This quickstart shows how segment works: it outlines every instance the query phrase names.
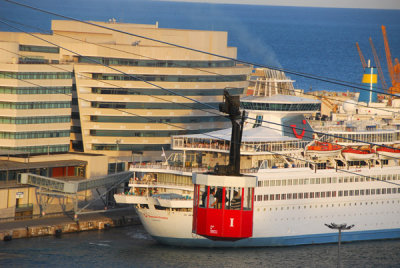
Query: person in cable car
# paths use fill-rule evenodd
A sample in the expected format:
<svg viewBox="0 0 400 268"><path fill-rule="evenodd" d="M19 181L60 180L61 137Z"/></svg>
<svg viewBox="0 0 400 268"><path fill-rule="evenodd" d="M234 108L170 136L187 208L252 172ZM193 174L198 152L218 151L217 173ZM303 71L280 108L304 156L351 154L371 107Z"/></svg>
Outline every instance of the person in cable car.
<svg viewBox="0 0 400 268"><path fill-rule="evenodd" d="M241 206L241 197L238 191L235 190L234 192L234 196L231 201L231 209L238 210L240 210Z"/></svg>
<svg viewBox="0 0 400 268"><path fill-rule="evenodd" d="M209 204L209 208L213 208L216 207L217 201L218 201L216 197L215 199L215 188L212 188L211 190L210 188Z"/></svg>

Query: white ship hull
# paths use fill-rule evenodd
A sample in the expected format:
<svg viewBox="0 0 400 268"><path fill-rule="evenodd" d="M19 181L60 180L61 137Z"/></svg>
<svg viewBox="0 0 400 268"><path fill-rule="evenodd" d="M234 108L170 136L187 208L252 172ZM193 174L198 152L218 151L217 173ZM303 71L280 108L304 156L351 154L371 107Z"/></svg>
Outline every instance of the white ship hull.
<svg viewBox="0 0 400 268"><path fill-rule="evenodd" d="M342 241L352 241L378 239L400 238L400 187L377 181L338 182L352 177L347 174L328 170L319 171L315 173L305 169L288 169L284 171L286 181L300 178L315 179L336 179L336 183L310 183L299 185L286 185L263 187L257 187L255 191L255 197L276 195L285 196L289 193L318 193L335 192L335 196L284 200L270 200L254 201L254 215L253 234L251 238L239 240L234 242L214 241L204 238L192 233L192 211L166 210L155 209L154 205L147 208L137 208L137 212L147 232L158 241L165 244L181 246L218 246L225 247L268 246L282 246L321 243L331 243L337 241L337 231L327 228L324 224L339 223L355 224L353 229L342 232ZM282 172L271 172L259 175L258 181L271 181L283 178ZM370 176L375 176L383 174L380 168L356 170ZM385 194L379 194L360 195L360 190L368 189L385 190ZM399 167L388 169L387 174L399 174ZM353 191L353 195L339 196L339 192L349 191ZM387 193L389 187L391 194Z"/></svg>

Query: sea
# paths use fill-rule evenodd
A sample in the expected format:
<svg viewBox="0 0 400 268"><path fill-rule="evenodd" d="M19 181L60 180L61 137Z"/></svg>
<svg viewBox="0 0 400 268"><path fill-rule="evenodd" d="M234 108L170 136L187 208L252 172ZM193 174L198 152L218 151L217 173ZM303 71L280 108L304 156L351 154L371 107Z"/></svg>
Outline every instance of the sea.
<svg viewBox="0 0 400 268"><path fill-rule="evenodd" d="M168 28L190 29L224 31L228 32L228 46L237 47L237 58L258 65L279 68L289 72L289 77L295 81L295 87L306 90L328 90L353 91L353 88L345 87L333 82L342 81L359 84L362 78L363 70L355 44L359 43L366 59L373 59L368 37L372 38L378 53L386 80L390 84L381 29L381 25L386 25L392 57L400 57L400 10L344 9L324 8L284 7L174 2L134 0L71 0L65 1L43 0L21 0L22 3L63 15L83 20L104 21L114 18L119 22L149 24L159 23L159 27ZM149 236L141 225L102 231L85 232L73 234L63 234L61 238L47 237L24 239L15 239L10 242L0 242L0 267L206 267L337 267L338 255L337 244L263 248L182 248L160 245ZM400 240L343 243L341 249L341 267L400 267ZM49 32L51 28L51 20L62 18L0 0L0 31L19 31L2 22L7 22L23 31L34 32ZM305 76L317 76L322 79L310 79ZM329 80L329 83L320 80Z"/></svg>
<svg viewBox="0 0 400 268"><path fill-rule="evenodd" d="M36 238L17 239L7 242L0 241L0 267L137 267L247 267L251 268L264 267L338 267L338 244L295 246L287 247L253 248L186 248L167 246L159 244L148 235L141 225L119 228L102 231L96 231L67 234L63 234L58 238L53 236ZM340 267L400 267L400 240L342 243L340 250Z"/></svg>

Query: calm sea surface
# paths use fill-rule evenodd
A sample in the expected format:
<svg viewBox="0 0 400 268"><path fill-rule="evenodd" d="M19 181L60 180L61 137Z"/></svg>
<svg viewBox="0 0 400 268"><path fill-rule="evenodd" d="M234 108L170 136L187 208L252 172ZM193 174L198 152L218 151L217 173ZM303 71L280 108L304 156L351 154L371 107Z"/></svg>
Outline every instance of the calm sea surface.
<svg viewBox="0 0 400 268"><path fill-rule="evenodd" d="M289 70L357 83L362 79L362 69L354 42L359 42L366 58L373 58L367 38L372 37L381 59L381 63L386 70L386 62L380 25L386 25L393 57L400 57L400 11L382 10L334 9L221 5L128 0L71 0L65 1L43 0L28 0L23 2L66 15L86 20L106 21L113 17L122 22L143 23L152 23L159 22L160 27L228 31L229 45L238 47L238 58L250 62L279 67ZM202 249L169 247L160 245L150 238L140 226L105 231L63 235L61 239L51 237L14 240L10 242L0 242L0 267L96 267L269 267L336 267L337 253L337 245L316 245L280 248L225 249ZM344 244L342 248L342 259L343 267L400 267L400 240L365 242ZM61 19L0 1L0 19L6 19L43 29L39 30L23 26L24 30L36 32L49 31L51 19ZM309 89L348 90L339 86L290 75L298 88ZM17 31L4 25L0 23L0 31ZM385 70L387 82L389 76Z"/></svg>
<svg viewBox="0 0 400 268"><path fill-rule="evenodd" d="M366 58L373 58L368 38L372 36L384 69L387 82L389 82L389 76L386 70L386 61L380 25L386 25L392 54L395 57L400 57L400 10L327 9L323 8L277 7L236 5L228 5L164 2L136 0L71 0L65 1L43 0L26 0L22 2L69 16L85 20L107 21L112 18L125 22L154 24L157 20L160 27L228 31L229 46L238 47L238 58L250 62L279 67L289 70L357 83L361 81L363 69L354 43L359 42ZM49 30L51 19L62 19L0 1L0 19L5 18ZM296 87L304 89L348 90L340 86L290 75L292 79L297 81ZM0 31L16 31L0 23ZM24 26L27 31L39 31Z"/></svg>
<svg viewBox="0 0 400 268"><path fill-rule="evenodd" d="M17 239L10 242L0 242L0 267L337 267L337 244L269 248L207 249L170 247L158 244L147 235L142 226L134 226L104 231L97 231L74 234L63 234L61 238L49 237L25 239ZM342 267L400 267L400 240L390 240L388 241L360 242L342 244L341 251Z"/></svg>

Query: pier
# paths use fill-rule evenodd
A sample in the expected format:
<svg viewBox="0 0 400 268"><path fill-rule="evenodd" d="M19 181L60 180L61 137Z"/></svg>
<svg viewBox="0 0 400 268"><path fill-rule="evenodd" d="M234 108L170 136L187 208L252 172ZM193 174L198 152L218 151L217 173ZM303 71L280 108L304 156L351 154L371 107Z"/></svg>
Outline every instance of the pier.
<svg viewBox="0 0 400 268"><path fill-rule="evenodd" d="M140 224L138 217L133 209L124 209L122 210L118 210L102 213L98 213L81 215L78 221L74 220L73 217L65 215L64 216L46 217L35 219L17 221L7 222L0 222L0 240L4 240L4 241L18 238L22 238L46 236L52 235L56 236L60 236L65 233L69 233L96 230L102 230L115 227L119 227Z"/></svg>

